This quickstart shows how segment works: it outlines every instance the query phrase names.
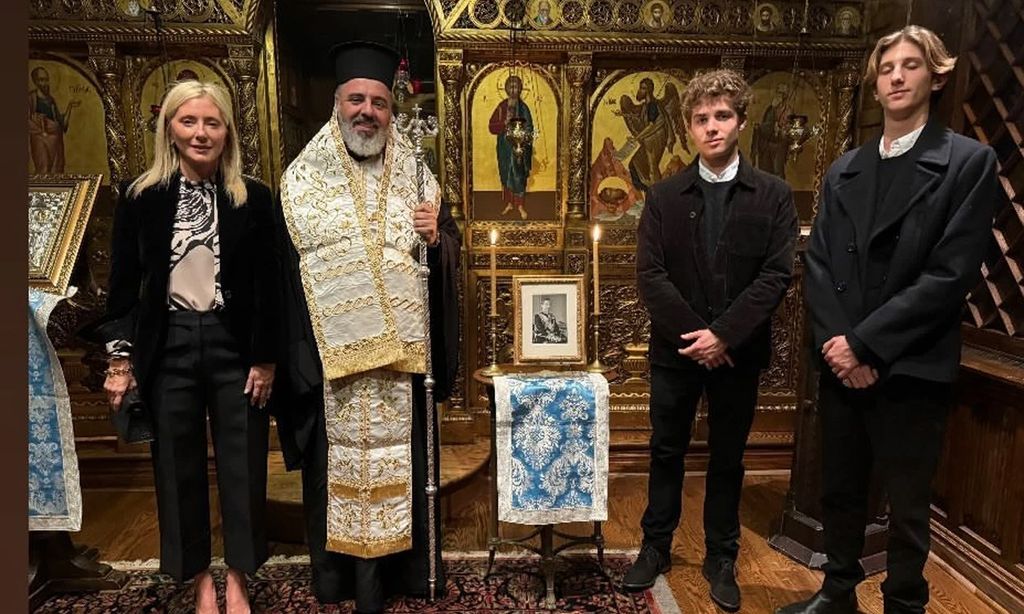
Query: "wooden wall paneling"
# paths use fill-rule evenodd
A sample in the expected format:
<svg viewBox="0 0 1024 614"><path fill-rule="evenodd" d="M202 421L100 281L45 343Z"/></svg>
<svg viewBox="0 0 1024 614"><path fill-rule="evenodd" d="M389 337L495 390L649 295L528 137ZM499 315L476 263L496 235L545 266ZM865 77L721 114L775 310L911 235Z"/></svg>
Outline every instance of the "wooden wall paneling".
<svg viewBox="0 0 1024 614"><path fill-rule="evenodd" d="M957 386L956 404L951 413L946 435L945 449L934 485L932 524L935 551L995 601L1010 611L1024 611L1024 567L1021 562L1024 551L1024 481L1017 478L1024 469L1024 360L969 346L964 353L962 374Z"/></svg>
<svg viewBox="0 0 1024 614"><path fill-rule="evenodd" d="M998 157L1000 180L1008 199L994 218L992 248L981 269L981 280L968 296L963 327L965 343L956 399L946 434L946 447L933 488L934 498L932 521L934 551L994 601L1013 612L1024 611L1024 481L1018 478L1024 469L1024 328L1024 286L1021 273L1024 227L1020 196L1024 187L1024 142L1021 138L1021 100L1024 93L1024 76L1019 67L1019 44L1024 38L1024 9L1014 0L963 3L958 74L954 84L961 110L952 122L967 134L992 146Z"/></svg>

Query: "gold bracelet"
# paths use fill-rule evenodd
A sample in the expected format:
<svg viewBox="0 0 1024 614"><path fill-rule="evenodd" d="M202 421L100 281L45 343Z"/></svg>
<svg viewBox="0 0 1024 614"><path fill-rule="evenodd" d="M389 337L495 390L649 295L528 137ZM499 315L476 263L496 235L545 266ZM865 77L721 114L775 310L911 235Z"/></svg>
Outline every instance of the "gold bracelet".
<svg viewBox="0 0 1024 614"><path fill-rule="evenodd" d="M107 376L130 375L134 370L130 364L123 367L108 367L105 372L106 377Z"/></svg>

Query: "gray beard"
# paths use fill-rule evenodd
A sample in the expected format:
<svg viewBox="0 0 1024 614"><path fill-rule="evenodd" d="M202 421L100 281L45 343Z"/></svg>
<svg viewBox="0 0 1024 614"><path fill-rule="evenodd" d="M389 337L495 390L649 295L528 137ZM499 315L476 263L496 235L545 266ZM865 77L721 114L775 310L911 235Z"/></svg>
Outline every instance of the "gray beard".
<svg viewBox="0 0 1024 614"><path fill-rule="evenodd" d="M364 136L356 131L351 120L339 117L339 123L344 142L348 150L357 156L365 158L380 156L387 142L387 133L386 129L382 127L378 127L377 132L371 136Z"/></svg>

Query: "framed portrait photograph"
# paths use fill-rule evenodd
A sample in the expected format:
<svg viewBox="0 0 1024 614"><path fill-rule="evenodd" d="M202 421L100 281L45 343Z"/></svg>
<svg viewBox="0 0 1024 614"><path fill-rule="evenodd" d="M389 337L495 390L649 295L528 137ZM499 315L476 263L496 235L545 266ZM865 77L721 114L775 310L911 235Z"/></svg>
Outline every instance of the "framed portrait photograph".
<svg viewBox="0 0 1024 614"><path fill-rule="evenodd" d="M516 364L537 363L581 363L585 361L585 311L584 276L513 276L514 330L514 360Z"/></svg>
<svg viewBox="0 0 1024 614"><path fill-rule="evenodd" d="M101 180L101 175L81 176L44 176L30 176L28 194L28 264L29 286L45 291L61 294L66 292Z"/></svg>

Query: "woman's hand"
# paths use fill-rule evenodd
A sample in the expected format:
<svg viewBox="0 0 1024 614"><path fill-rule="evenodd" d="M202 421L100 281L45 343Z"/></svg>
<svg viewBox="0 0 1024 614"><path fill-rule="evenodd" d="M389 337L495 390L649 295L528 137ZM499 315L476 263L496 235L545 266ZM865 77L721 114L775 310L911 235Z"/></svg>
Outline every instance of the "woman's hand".
<svg viewBox="0 0 1024 614"><path fill-rule="evenodd" d="M136 387L137 385L130 362L126 359L116 359L109 362L104 385L104 389L107 394L108 401L115 412L120 410L123 398L127 391Z"/></svg>
<svg viewBox="0 0 1024 614"><path fill-rule="evenodd" d="M251 395L250 400L251 404L261 409L264 408L271 395L276 365L268 363L253 365L250 369L244 391L244 394Z"/></svg>

